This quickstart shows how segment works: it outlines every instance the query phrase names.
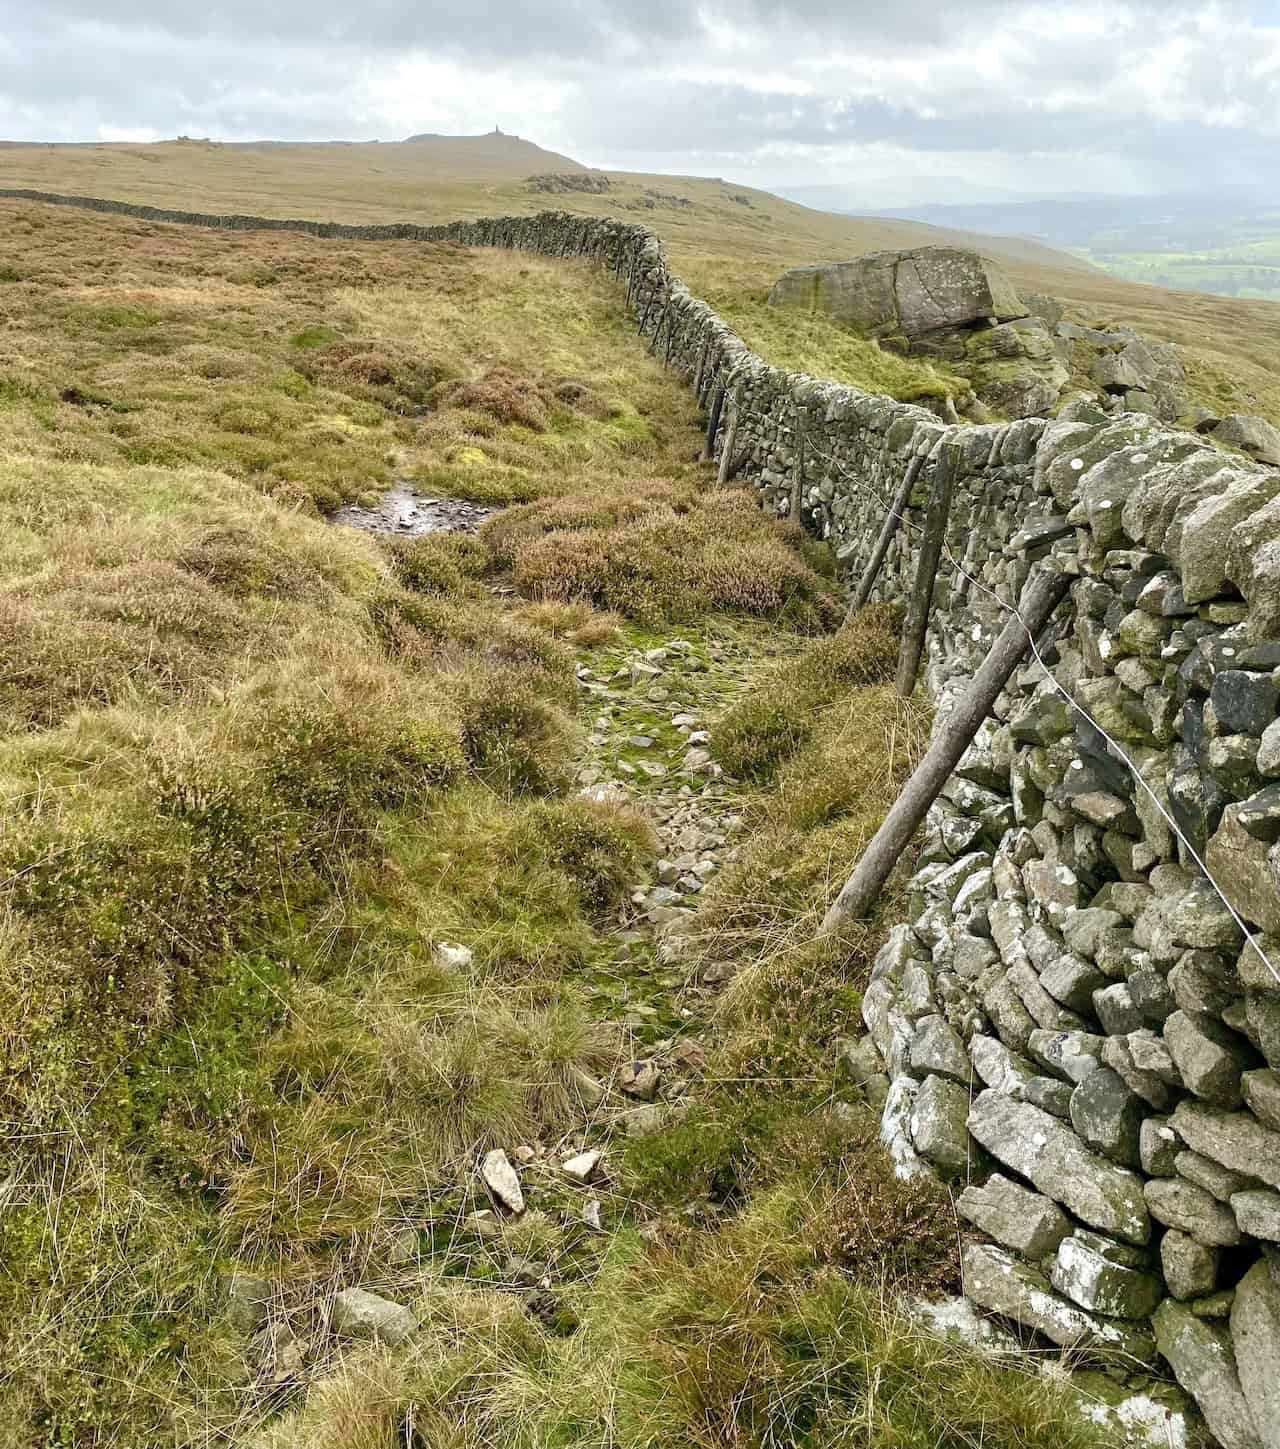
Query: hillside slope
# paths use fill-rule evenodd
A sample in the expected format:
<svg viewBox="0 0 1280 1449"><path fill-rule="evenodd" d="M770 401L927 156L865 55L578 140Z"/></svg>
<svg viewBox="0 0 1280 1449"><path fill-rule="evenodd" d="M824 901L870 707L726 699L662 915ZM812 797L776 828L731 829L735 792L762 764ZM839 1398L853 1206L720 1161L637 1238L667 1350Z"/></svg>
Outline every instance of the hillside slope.
<svg viewBox="0 0 1280 1449"><path fill-rule="evenodd" d="M548 197L523 184L531 174L586 171L582 164L517 137L493 134L475 137L424 136L399 143L344 143L227 145L202 141L6 148L0 150L0 185L99 195L150 204L273 215L329 216L346 221L440 221L544 209ZM567 193L556 204L598 216L626 210L661 212L663 234L675 247L765 257L783 264L848 255L877 248L947 243L976 246L1006 261L1065 268L1085 266L1066 254L1023 239L985 237L909 221L839 217L715 179L611 172L611 191L602 195Z"/></svg>
<svg viewBox="0 0 1280 1449"><path fill-rule="evenodd" d="M171 142L154 145L0 146L0 186L102 196L160 206L376 222L401 220L431 222L562 208L588 215L617 215L644 221L660 232L680 273L763 353L782 364L905 396L849 356L851 336L821 319L780 319L764 303L773 280L785 267L856 255L868 250L946 242L977 247L1005 267L1018 287L1063 298L1072 320L1093 324L1127 323L1154 338L1179 344L1197 395L1222 411L1257 412L1280 423L1280 305L1170 290L1120 281L1034 242L953 232L895 219L839 217L715 179L612 173L606 194L536 192L526 184L529 174L580 169L580 165L512 136L434 137L400 143L223 146L206 142Z"/></svg>

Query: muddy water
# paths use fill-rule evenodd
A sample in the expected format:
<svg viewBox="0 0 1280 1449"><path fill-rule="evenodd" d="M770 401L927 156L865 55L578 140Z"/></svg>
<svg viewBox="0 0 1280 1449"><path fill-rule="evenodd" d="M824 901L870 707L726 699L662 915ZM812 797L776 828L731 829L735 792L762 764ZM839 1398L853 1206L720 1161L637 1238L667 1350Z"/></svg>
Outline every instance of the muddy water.
<svg viewBox="0 0 1280 1449"><path fill-rule="evenodd" d="M330 520L333 524L353 527L383 535L411 537L439 531L475 532L479 524L495 510L465 500L429 497L418 494L409 484L397 484L388 491L374 508L348 504L332 514Z"/></svg>

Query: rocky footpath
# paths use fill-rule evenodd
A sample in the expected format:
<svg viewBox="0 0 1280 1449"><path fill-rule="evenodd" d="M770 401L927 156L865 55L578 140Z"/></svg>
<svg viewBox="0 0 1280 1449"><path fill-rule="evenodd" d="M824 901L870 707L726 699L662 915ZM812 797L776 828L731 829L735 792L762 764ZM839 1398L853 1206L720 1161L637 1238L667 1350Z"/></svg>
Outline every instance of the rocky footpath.
<svg viewBox="0 0 1280 1449"><path fill-rule="evenodd" d="M633 894L583 975L597 1019L621 1047L611 1073L579 1074L575 1087L582 1118L558 1143L509 1141L484 1152L452 1186L439 1189L431 1213L406 1218L371 1252L361 1283L338 1292L309 1323L280 1317L273 1282L237 1271L227 1283L230 1320L244 1339L250 1391L263 1397L283 1394L322 1371L342 1345L362 1342L396 1348L419 1328L409 1302L422 1291L422 1265L519 1296L530 1313L553 1333L570 1333L577 1326L564 1301L564 1287L591 1275L630 1205L618 1196L609 1162L620 1136L660 1133L679 1117L705 1065L703 1032L710 1003L728 973L714 968L691 981L682 962L682 935L691 928L702 889L737 854L743 789L710 758L704 726L725 710L762 668L803 643L756 623L716 623L691 638L661 638L633 632L585 655L577 670L583 723L589 727L575 786L586 797L625 800L650 817L661 846L654 874L634 883ZM472 956L466 944L441 942L434 949L443 965L464 970Z"/></svg>
<svg viewBox="0 0 1280 1449"><path fill-rule="evenodd" d="M620 798L639 805L652 820L660 845L655 879L636 883L623 940L628 946L659 941L659 955L679 956L678 938L691 926L699 895L724 865L738 858L736 838L744 822L739 807L741 788L711 757L708 726L745 687L762 660L799 643L767 636L758 625L719 630L698 644L678 637L657 645L610 651L605 668L579 667L579 683L594 707L586 757L577 777L582 790L598 798ZM715 969L703 985L717 985Z"/></svg>

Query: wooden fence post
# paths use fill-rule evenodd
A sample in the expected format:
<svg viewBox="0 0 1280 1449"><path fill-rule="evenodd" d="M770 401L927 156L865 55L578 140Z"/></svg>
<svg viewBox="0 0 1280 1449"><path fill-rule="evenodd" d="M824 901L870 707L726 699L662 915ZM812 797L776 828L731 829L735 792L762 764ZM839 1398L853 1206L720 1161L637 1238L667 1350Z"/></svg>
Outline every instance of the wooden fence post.
<svg viewBox="0 0 1280 1449"><path fill-rule="evenodd" d="M719 383L714 391L701 458L702 461L709 461L713 458L715 442L719 428L725 395L725 386Z"/></svg>
<svg viewBox="0 0 1280 1449"><path fill-rule="evenodd" d="M693 387L697 404L701 407L703 388L703 377L710 344L709 339L704 337L699 353Z"/></svg>
<svg viewBox="0 0 1280 1449"><path fill-rule="evenodd" d="M910 460L898 489L890 503L871 555L851 599L849 610L850 617L867 603L893 538L901 522L915 483L924 464L924 455L917 455Z"/></svg>
<svg viewBox="0 0 1280 1449"><path fill-rule="evenodd" d="M878 897L899 857L964 753L1033 639L1040 633L1072 584L1071 575L1044 569L1032 575L1022 595L1018 611L1007 623L966 690L935 736L925 756L876 833L823 920L818 935L826 936L848 921L867 914Z"/></svg>
<svg viewBox="0 0 1280 1449"><path fill-rule="evenodd" d="M903 634L896 681L897 693L909 698L915 689L917 675L926 640L935 581L945 539L954 482L960 459L960 449L955 444L943 444L935 468L915 577Z"/></svg>
<svg viewBox="0 0 1280 1449"><path fill-rule="evenodd" d="M739 409L736 397L730 397L730 416L726 431L717 474L717 486L723 486L730 481L733 473L733 459L739 420Z"/></svg>

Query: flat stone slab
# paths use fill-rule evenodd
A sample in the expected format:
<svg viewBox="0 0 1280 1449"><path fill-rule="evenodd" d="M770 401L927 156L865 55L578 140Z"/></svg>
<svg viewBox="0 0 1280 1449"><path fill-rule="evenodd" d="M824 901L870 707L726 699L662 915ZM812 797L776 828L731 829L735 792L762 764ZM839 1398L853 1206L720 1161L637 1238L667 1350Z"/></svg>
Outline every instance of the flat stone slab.
<svg viewBox="0 0 1280 1449"><path fill-rule="evenodd" d="M970 1242L962 1250L962 1277L965 1294L983 1308L1037 1331L1062 1348L1106 1354L1120 1354L1148 1365L1154 1360L1154 1346L1149 1335L1131 1324L1094 1317L1055 1292L1043 1272L1001 1248Z"/></svg>
<svg viewBox="0 0 1280 1449"><path fill-rule="evenodd" d="M1210 1428L1224 1449L1271 1449L1263 1443L1241 1385L1231 1335L1219 1322L1198 1318L1189 1307L1167 1298L1155 1311L1152 1321L1159 1350L1172 1369L1180 1384L1194 1397Z"/></svg>
<svg viewBox="0 0 1280 1449"><path fill-rule="evenodd" d="M1185 1100L1177 1106L1171 1118L1171 1125L1191 1149L1227 1167L1275 1187L1280 1187L1280 1133L1264 1127L1248 1111L1225 1111L1201 1102Z"/></svg>
<svg viewBox="0 0 1280 1449"><path fill-rule="evenodd" d="M1151 1234L1150 1217L1142 1189L1141 1177L1092 1153L1072 1130L1051 1115L1029 1104L1013 1102L989 1088L974 1100L968 1119L969 1132L999 1160L1095 1229L1130 1242L1145 1245Z"/></svg>

